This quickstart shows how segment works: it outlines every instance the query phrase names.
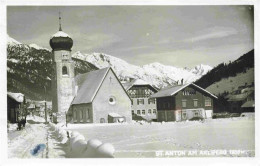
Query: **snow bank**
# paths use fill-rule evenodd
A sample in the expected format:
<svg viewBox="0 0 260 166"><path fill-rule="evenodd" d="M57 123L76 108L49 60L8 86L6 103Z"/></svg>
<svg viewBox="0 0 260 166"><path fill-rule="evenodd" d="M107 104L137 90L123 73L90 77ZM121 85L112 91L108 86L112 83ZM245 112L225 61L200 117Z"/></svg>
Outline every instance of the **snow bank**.
<svg viewBox="0 0 260 166"><path fill-rule="evenodd" d="M85 137L78 132L76 131L72 131L74 132L64 130L63 128L52 123L50 123L50 129L57 134L62 144L67 144L69 147L69 156L73 158L113 158L114 156L115 149L113 145L109 143L102 143L100 140L96 139L91 139L87 141L86 141ZM69 139L68 137L69 134Z"/></svg>

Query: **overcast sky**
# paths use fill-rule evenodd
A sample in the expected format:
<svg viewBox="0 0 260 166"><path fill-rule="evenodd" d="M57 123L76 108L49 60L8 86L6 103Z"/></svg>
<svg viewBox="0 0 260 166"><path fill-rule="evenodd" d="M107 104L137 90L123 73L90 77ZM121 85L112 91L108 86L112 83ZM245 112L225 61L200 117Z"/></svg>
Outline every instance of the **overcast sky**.
<svg viewBox="0 0 260 166"><path fill-rule="evenodd" d="M235 59L254 48L254 33L253 10L252 6L108 6L56 7L22 7L9 6L7 9L7 31L9 36L17 40L22 43L29 44L34 43L43 47L50 49L49 42L50 36L58 31L58 14L60 10L62 14L62 29L72 37L74 42L72 53L79 50L83 53L102 52L125 60L130 63L137 65L142 65L154 62L181 67L193 67L198 64L206 64L214 66L222 62L227 62Z"/></svg>

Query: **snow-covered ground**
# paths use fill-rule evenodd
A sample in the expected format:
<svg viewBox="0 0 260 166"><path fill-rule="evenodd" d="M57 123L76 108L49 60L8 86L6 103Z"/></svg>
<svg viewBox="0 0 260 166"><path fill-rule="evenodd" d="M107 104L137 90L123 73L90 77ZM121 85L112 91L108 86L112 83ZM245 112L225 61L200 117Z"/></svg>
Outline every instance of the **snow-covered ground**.
<svg viewBox="0 0 260 166"><path fill-rule="evenodd" d="M234 156L255 156L255 141L254 128L255 122L253 118L242 118L219 119L206 120L204 123L196 121L157 123L146 123L142 124L138 123L128 124L69 124L67 128L63 127L65 129L77 131L83 135L88 139L98 138L103 142L110 142L115 148L115 157L154 157L158 156L165 157L176 157L180 152L186 154L181 156L187 156L189 152L193 151L193 156L225 156L229 157Z"/></svg>
<svg viewBox="0 0 260 166"><path fill-rule="evenodd" d="M61 149L57 148L57 144L59 143L49 130L49 126L45 124L44 123L44 119L40 117L34 116L28 116L27 118L27 122L25 128L19 131L16 130L17 126L16 124L10 124L8 135L8 158L60 158L64 157L64 151ZM43 145L44 148L40 149L36 149L38 145Z"/></svg>
<svg viewBox="0 0 260 166"><path fill-rule="evenodd" d="M158 123L154 122L150 123L142 122L144 123L104 124L68 124L67 128L64 124L56 126L52 124L45 125L43 117L31 116L27 118L26 127L20 131L16 131L16 125L10 125L8 135L8 158L42 158L87 157L93 155L97 157L109 150L114 157L183 157L196 156L201 157L224 156L228 157L247 156L251 157L255 155L255 134L255 122L254 117L243 117L223 119L211 119L204 122L194 121L176 122ZM71 140L63 142L67 135L63 129L67 130L71 135ZM77 149L83 150L84 156L76 155ZM78 137L76 132L82 136ZM36 154L32 154L35 150ZM74 142L78 139L79 142ZM94 146L97 146L95 151ZM72 136L74 132L75 137Z"/></svg>

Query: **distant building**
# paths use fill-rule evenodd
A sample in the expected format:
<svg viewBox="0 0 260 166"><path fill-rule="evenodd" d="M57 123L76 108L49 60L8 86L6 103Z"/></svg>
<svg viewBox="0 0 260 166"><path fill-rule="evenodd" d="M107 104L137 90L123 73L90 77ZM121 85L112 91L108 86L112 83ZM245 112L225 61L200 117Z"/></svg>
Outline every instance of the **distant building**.
<svg viewBox="0 0 260 166"><path fill-rule="evenodd" d="M69 35L63 32L60 24L59 31L52 36L50 40L50 45L52 49L53 56L52 57L54 71L52 81L52 98L53 120L55 122L65 121L65 118L74 123L108 123L108 115L110 114L109 122L116 122L125 119L125 121L130 122L131 120L131 100L124 88L111 68L107 68L94 71L79 75L75 77L74 68L74 63L71 57L71 49L73 45L73 40ZM117 117L122 115L122 118ZM115 117L112 115L118 115Z"/></svg>
<svg viewBox="0 0 260 166"><path fill-rule="evenodd" d="M208 118L212 118L213 112L213 102L217 97L204 89L192 83L188 84L168 87L152 95L151 98L156 98L157 108L157 121L179 121L186 120L190 119L194 117Z"/></svg>
<svg viewBox="0 0 260 166"><path fill-rule="evenodd" d="M156 119L157 110L156 105L156 99L154 98L149 98L152 94L156 93L158 90L156 89L148 83L142 80L138 79L134 80L130 81L132 82L124 83L123 85L125 88L128 94L131 98L131 105L132 119L135 120L146 120L150 121L151 120Z"/></svg>
<svg viewBox="0 0 260 166"><path fill-rule="evenodd" d="M71 108L70 113L72 113L72 121L75 123L103 123L122 122L121 119L124 121L129 122L132 120L130 111L131 107L131 100L127 93L118 79L114 72L111 68L106 68L98 70L76 76L75 80L76 84L76 95L71 104Z"/></svg>
<svg viewBox="0 0 260 166"><path fill-rule="evenodd" d="M16 123L18 120L19 114L19 110L22 106L24 99L24 95L21 93L15 93L7 92L7 118L10 123Z"/></svg>
<svg viewBox="0 0 260 166"><path fill-rule="evenodd" d="M254 112L255 110L255 101L254 84L249 85L245 84L244 86L240 86L235 90L228 95L226 96L227 100L229 103L230 108L230 112L235 113L250 112Z"/></svg>

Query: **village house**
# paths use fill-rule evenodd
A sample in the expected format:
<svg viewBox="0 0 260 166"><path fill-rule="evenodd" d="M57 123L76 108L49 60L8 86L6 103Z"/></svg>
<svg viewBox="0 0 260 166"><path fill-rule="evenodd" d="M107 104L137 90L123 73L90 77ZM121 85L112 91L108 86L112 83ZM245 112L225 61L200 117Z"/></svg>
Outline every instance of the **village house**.
<svg viewBox="0 0 260 166"><path fill-rule="evenodd" d="M156 99L154 98L149 98L151 95L159 91L156 89L148 83L140 79L135 79L130 82L124 83L123 84L128 94L131 98L131 105L132 119L135 120L145 120L149 121L157 119L156 118L157 112L156 103Z"/></svg>
<svg viewBox="0 0 260 166"><path fill-rule="evenodd" d="M213 112L213 102L217 97L204 89L198 86L193 83L189 83L191 84L180 85L168 87L152 95L151 94L151 98L156 98L157 108L157 121L161 122L163 121L167 122L168 121L178 121L187 120L191 119L195 117L206 118L212 118Z"/></svg>
<svg viewBox="0 0 260 166"><path fill-rule="evenodd" d="M79 75L75 77L74 68L74 63L71 57L71 49L73 45L73 40L69 35L63 32L60 23L59 31L52 36L50 40L50 45L52 49L52 53L53 69L54 69L52 81L52 98L53 120L54 122L69 121L73 123L97 123L120 122L124 121L129 122L132 120L131 115L131 100L124 88L111 68L106 68Z"/></svg>
<svg viewBox="0 0 260 166"><path fill-rule="evenodd" d="M21 109L24 99L24 95L21 93L15 93L7 92L7 120L11 123L17 123L18 121L19 114L19 110Z"/></svg>

